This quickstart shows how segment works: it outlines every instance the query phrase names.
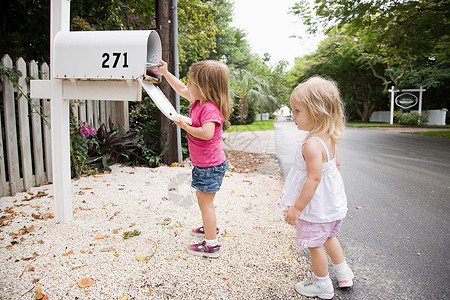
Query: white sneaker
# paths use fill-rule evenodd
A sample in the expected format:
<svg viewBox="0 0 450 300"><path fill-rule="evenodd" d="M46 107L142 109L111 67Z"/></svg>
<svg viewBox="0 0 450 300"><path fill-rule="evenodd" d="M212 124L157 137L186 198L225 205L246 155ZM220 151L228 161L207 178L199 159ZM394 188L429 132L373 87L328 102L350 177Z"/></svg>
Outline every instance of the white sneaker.
<svg viewBox="0 0 450 300"><path fill-rule="evenodd" d="M351 269L347 266L347 269L342 271L335 271L338 282L338 286L341 288L346 287L351 287L353 284L354 275Z"/></svg>
<svg viewBox="0 0 450 300"><path fill-rule="evenodd" d="M330 278L325 284L320 283L312 274L304 280L304 281L300 282L295 285L295 290L300 294L309 297L318 297L321 299L332 299L334 296L334 291L333 284Z"/></svg>

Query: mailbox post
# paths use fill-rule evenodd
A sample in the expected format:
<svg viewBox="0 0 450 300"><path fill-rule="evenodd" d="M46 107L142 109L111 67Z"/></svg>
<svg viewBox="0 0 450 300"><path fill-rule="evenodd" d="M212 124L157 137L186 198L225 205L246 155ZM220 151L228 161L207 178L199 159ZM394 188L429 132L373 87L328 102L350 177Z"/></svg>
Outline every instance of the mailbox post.
<svg viewBox="0 0 450 300"><path fill-rule="evenodd" d="M51 128L53 171L53 181L55 208L55 218L57 222L67 222L72 220L72 207L70 159L69 103L69 99L140 101L142 96L142 88L137 78L146 78L148 65L157 63L162 57L161 42L158 33L150 30L124 31L105 31L69 32L70 12L70 0L51 0L51 28L50 57L51 63L50 80L31 80L30 94L32 98L44 98L51 99Z"/></svg>

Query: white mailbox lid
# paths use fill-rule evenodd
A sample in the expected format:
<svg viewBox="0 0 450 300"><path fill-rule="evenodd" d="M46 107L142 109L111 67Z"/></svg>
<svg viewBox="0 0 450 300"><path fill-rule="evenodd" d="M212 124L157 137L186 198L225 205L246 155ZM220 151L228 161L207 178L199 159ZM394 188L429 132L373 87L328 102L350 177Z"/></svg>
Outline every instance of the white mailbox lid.
<svg viewBox="0 0 450 300"><path fill-rule="evenodd" d="M156 31L148 30L128 30L124 31L94 31L60 32L55 36L54 44L54 58L52 64L54 78L63 79L91 79L100 80L111 79L120 80L135 79L144 74L145 75L146 63L157 63L162 57L162 52L161 43L159 35Z"/></svg>

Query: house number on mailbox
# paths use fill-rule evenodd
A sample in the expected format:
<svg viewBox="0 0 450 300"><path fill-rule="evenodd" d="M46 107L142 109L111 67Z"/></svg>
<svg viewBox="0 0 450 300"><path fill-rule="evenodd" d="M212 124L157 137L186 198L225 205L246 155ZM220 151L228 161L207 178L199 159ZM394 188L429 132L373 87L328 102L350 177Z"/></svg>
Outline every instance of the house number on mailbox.
<svg viewBox="0 0 450 300"><path fill-rule="evenodd" d="M127 68L129 67L127 61L127 52L122 53L118 53L116 52L112 54L114 58L114 61L112 65L112 68L116 68L121 56L123 55L123 68ZM102 68L110 68L110 66L109 61L111 57L110 53L103 53L102 58L104 58L102 65Z"/></svg>

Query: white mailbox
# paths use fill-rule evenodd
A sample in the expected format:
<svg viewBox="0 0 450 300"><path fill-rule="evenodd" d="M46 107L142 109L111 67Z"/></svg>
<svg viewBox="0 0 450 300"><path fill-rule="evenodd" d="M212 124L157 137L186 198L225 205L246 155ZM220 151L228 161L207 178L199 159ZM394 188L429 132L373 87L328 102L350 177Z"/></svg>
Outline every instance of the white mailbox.
<svg viewBox="0 0 450 300"><path fill-rule="evenodd" d="M55 35L54 46L53 78L60 79L79 79L102 80L135 80L143 75L146 76L146 70L149 65L154 65L160 61L162 57L162 49L159 35L156 31L148 30L128 30L126 31L100 31L60 32Z"/></svg>

